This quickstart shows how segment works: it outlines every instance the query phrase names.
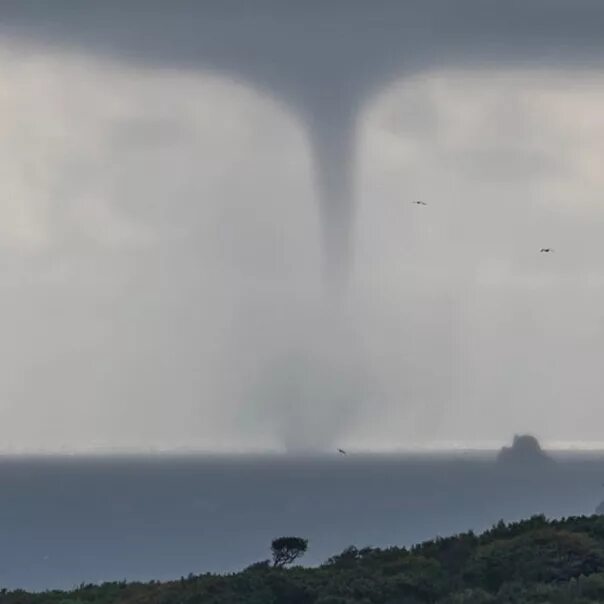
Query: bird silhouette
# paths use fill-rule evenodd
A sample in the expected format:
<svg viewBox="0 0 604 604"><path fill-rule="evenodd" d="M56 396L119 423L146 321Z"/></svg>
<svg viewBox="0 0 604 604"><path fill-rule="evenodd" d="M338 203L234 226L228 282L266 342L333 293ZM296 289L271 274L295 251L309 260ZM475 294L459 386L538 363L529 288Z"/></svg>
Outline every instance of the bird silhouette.
<svg viewBox="0 0 604 604"><path fill-rule="evenodd" d="M543 253L549 253L555 251L551 248L541 248L540 252Z"/></svg>
<svg viewBox="0 0 604 604"><path fill-rule="evenodd" d="M419 201L414 201L410 203L417 205L427 206L427 203L423 201L417 200Z"/></svg>
<svg viewBox="0 0 604 604"><path fill-rule="evenodd" d="M340 454L347 455L346 451L345 451L342 449L338 448L338 451Z"/></svg>

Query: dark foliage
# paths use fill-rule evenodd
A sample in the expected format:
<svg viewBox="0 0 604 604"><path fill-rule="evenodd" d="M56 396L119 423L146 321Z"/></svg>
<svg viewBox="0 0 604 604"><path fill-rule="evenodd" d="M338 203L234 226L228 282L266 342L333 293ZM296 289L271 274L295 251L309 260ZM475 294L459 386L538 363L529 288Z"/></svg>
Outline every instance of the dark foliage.
<svg viewBox="0 0 604 604"><path fill-rule="evenodd" d="M240 573L229 575L191 575L172 582L131 583L119 582L97 586L83 585L70 592L53 591L40 594L29 594L22 591L0 591L0 604L425 604L592 604L604 602L604 518L599 516L570 518L553 521L537 516L525 521L508 524L501 522L480 536L470 532L452 537L435 539L410 548L348 548L317 568L283 568L306 550L306 541L298 538L284 538L273 541L274 564L267 560L253 564Z"/></svg>
<svg viewBox="0 0 604 604"><path fill-rule="evenodd" d="M271 548L273 559L273 566L277 568L281 568L292 563L306 552L308 545L308 541L298 537L282 537L272 541Z"/></svg>

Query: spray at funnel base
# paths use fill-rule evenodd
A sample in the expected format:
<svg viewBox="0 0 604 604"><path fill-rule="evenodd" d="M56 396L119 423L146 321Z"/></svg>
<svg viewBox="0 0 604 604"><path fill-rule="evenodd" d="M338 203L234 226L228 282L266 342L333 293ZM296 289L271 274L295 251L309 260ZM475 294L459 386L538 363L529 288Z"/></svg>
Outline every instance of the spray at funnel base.
<svg viewBox="0 0 604 604"><path fill-rule="evenodd" d="M263 368L255 384L250 408L253 409L253 420L260 423L267 434L288 452L309 453L332 451L339 445L353 426L358 422L361 409L365 408L371 395L371 382L364 357L354 331L342 317L338 306L332 307L336 314L325 308L321 310L321 317L306 325L298 337L284 341L281 348Z"/></svg>

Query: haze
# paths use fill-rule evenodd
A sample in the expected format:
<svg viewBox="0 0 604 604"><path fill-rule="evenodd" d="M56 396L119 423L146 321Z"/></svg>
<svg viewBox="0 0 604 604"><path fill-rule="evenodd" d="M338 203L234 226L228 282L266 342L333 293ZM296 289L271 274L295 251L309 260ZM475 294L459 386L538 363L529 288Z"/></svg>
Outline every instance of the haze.
<svg viewBox="0 0 604 604"><path fill-rule="evenodd" d="M438 59L374 84L354 111L354 133L332 152L317 154L316 136L303 110L271 87L169 52L166 38L156 44L157 56L140 56L118 45L109 52L90 31L73 24L73 42L49 24L34 2L29 11L0 30L0 222L2 310L0 317L0 451L49 451L193 449L208 451L378 449L500 445L515 432L534 432L544 444L596 446L602 424L600 353L604 338L602 159L604 151L604 86L599 51L583 46L581 60L508 61L506 49L483 65L462 57L452 65ZM329 215L324 197L335 192L356 202ZM324 268L331 260L346 282L334 293L327 285L340 277ZM439 49L444 40L435 35L424 44ZM556 249L553 255L538 254L544 245Z"/></svg>

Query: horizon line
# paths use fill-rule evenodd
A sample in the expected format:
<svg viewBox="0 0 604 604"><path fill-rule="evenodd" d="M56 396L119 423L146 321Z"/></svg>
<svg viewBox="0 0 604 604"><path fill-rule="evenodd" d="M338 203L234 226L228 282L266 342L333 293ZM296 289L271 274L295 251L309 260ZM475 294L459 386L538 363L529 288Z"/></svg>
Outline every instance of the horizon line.
<svg viewBox="0 0 604 604"><path fill-rule="evenodd" d="M338 455L338 448L344 448L347 453L358 455L392 455L482 453L496 453L504 447L511 445L511 439L506 441L460 442L449 441L393 447L353 447L345 444L335 445L331 448L308 448L290 449L279 447L207 448L191 446L157 447L131 447L104 445L68 448L20 448L14 447L0 448L0 457L51 457L96 456L100 457L125 456L249 456L301 457ZM566 453L578 452L583 453L604 453L604 441L546 441L538 441L544 451Z"/></svg>

